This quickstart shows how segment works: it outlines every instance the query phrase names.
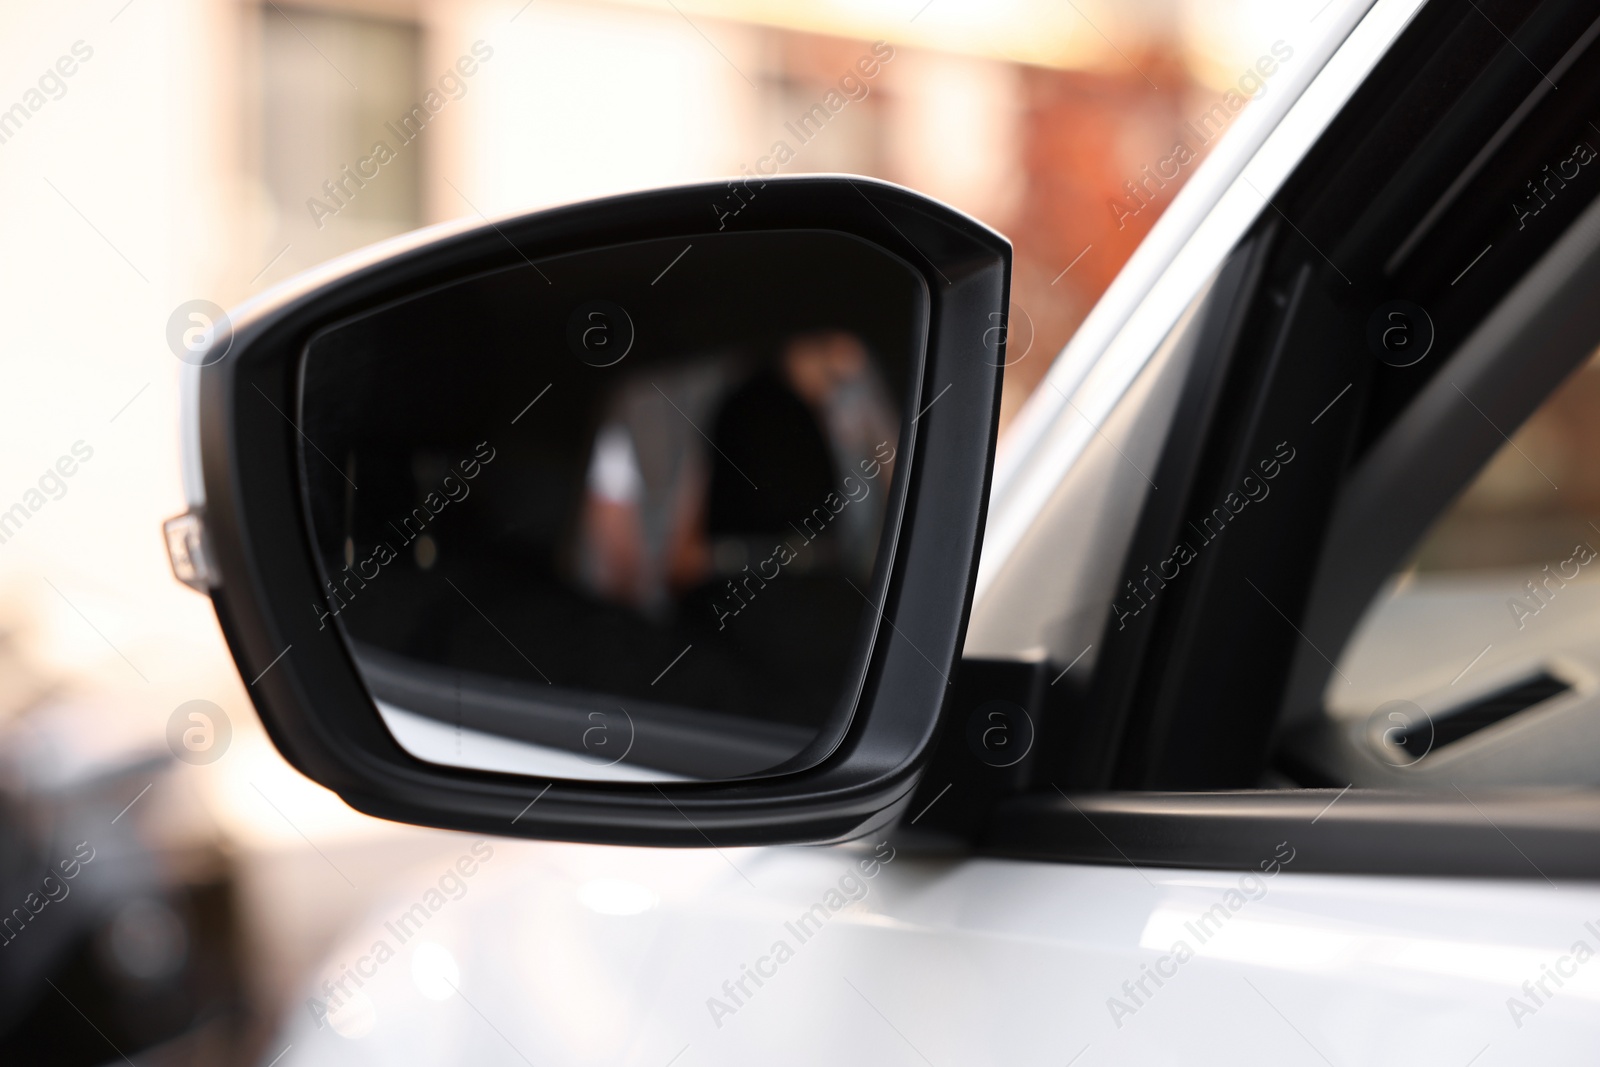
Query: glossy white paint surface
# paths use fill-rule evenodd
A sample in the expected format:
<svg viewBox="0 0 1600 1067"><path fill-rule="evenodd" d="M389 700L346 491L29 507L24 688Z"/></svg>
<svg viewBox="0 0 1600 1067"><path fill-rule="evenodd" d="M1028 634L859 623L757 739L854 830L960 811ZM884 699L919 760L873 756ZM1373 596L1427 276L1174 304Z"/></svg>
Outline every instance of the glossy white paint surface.
<svg viewBox="0 0 1600 1067"><path fill-rule="evenodd" d="M275 1048L292 1045L286 1065L432 1064L833 1064L1040 1065L1185 1064L1478 1065L1577 1062L1600 1042L1600 959L1570 959L1576 942L1600 950L1600 887L1553 887L1539 880L1503 883L1297 875L1292 858L1274 876L915 857L902 849L870 879L859 874L871 848L670 852L488 842L494 853L403 945L389 927L438 880L426 869L336 954L321 977L337 977L384 940L397 954L371 971L351 1004L320 1029L302 999ZM842 886L839 909L798 937L795 921ZM1573 972L1536 1004L1521 987L1557 968ZM757 964L770 975L741 994L724 990ZM1125 990L1158 964L1169 977ZM1171 951L1180 940L1195 953L1181 965ZM771 954L781 941L794 953L781 964ZM1513 1020L1511 996L1534 1009ZM735 1009L713 1019L712 997Z"/></svg>

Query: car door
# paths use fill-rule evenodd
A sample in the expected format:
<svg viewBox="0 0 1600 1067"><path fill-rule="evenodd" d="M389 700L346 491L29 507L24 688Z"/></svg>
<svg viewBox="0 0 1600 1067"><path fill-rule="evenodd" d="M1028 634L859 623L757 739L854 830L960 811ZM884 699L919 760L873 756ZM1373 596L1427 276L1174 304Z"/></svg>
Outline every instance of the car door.
<svg viewBox="0 0 1600 1067"><path fill-rule="evenodd" d="M899 822L849 846L660 852L495 842L486 878L380 967L376 950L411 901L400 896L336 953L284 1028L296 1062L589 1062L1222 1063L1264 1054L1286 1062L1457 1064L1577 1059L1596 1037L1594 819L1586 727L1585 588L1573 579L1594 554L1566 546L1510 596L1415 560L1443 551L1515 561L1527 546L1484 519L1545 529L1517 495L1495 497L1507 464L1528 463L1520 484L1543 477L1522 434L1593 414L1566 382L1596 344L1592 126L1599 23L1572 4L1450 6L1378 3L1262 143L1208 165L1061 359L1001 454L972 623L940 750ZM1572 526L1583 500L1556 510ZM1528 636L1533 616L1561 622Z"/></svg>

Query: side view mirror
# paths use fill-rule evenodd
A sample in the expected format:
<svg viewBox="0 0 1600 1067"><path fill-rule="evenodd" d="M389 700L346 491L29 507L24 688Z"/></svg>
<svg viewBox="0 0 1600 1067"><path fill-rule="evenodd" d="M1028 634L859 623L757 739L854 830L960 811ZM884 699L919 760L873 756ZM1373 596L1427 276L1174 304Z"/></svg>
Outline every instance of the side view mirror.
<svg viewBox="0 0 1600 1067"><path fill-rule="evenodd" d="M870 178L808 177L658 190L413 235L321 269L234 312L187 371L187 514L167 524L176 572L211 595L227 642L272 740L298 769L369 815L447 828L596 843L724 846L840 840L870 831L906 804L928 758L966 626L981 539L999 403L1011 249L1005 239L951 208Z"/></svg>

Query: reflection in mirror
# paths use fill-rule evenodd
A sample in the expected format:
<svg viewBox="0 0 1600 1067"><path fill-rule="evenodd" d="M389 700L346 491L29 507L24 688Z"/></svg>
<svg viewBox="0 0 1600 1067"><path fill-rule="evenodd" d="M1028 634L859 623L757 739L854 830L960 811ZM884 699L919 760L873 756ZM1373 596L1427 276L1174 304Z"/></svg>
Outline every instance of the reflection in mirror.
<svg viewBox="0 0 1600 1067"><path fill-rule="evenodd" d="M899 515L910 410L927 329L927 295L920 276L900 260L844 234L796 231L640 242L526 262L386 305L320 333L307 347L301 376L302 475L326 596L307 610L340 631L390 731L405 750L432 762L545 777L653 781L724 779L814 766L842 739L864 682Z"/></svg>

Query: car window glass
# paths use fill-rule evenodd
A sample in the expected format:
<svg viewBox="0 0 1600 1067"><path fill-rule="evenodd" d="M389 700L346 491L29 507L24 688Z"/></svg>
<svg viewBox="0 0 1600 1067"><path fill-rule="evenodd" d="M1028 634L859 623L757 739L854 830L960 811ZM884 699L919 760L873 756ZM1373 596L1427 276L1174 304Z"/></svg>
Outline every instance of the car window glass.
<svg viewBox="0 0 1600 1067"><path fill-rule="evenodd" d="M1568 784L1594 781L1596 677L1600 653L1600 470L1591 461L1600 445L1600 356L1582 365L1499 449L1431 528L1371 604L1341 656L1325 692L1325 711L1387 765L1422 772L1452 766L1499 784Z"/></svg>

